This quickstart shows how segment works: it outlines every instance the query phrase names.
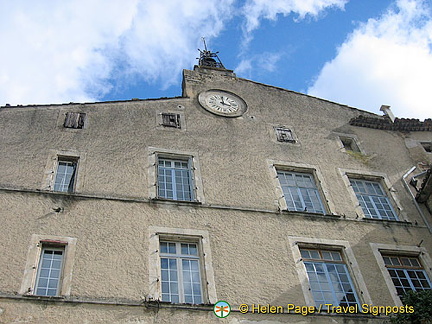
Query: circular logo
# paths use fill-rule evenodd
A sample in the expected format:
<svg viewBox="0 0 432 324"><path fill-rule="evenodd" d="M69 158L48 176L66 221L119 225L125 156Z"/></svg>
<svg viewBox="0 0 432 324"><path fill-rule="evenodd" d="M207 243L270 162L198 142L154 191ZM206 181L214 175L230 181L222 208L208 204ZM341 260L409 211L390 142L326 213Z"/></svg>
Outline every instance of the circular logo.
<svg viewBox="0 0 432 324"><path fill-rule="evenodd" d="M228 316L229 315L231 311L231 307L230 304L225 301L217 301L219 302L215 303L214 308L213 310L215 315L220 318L224 318Z"/></svg>

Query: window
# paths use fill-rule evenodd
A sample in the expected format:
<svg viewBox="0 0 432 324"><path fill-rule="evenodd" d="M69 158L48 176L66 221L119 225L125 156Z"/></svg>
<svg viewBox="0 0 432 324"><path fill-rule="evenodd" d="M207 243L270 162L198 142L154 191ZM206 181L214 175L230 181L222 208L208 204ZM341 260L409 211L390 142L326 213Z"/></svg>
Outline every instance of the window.
<svg viewBox="0 0 432 324"><path fill-rule="evenodd" d="M178 303L204 304L215 303L219 300L216 294L213 266L212 265L212 255L210 247L210 237L208 231L182 228L172 228L149 226L149 300L160 300L165 302Z"/></svg>
<svg viewBox="0 0 432 324"><path fill-rule="evenodd" d="M292 131L292 130L289 129L284 127L275 127L276 137L277 135L277 140L280 142L284 142L295 143L296 141L296 140Z"/></svg>
<svg viewBox="0 0 432 324"><path fill-rule="evenodd" d="M325 214L325 211L321 199L319 191L316 185L312 174L295 172L291 172L278 170L277 175L282 188L286 203L289 211L303 211L307 212Z"/></svg>
<svg viewBox="0 0 432 324"><path fill-rule="evenodd" d="M170 113L162 113L162 125L166 127L182 128L181 127L180 118L180 114Z"/></svg>
<svg viewBox="0 0 432 324"><path fill-rule="evenodd" d="M349 306L358 304L359 301L352 282L346 265L340 252L336 250L316 249L301 248L300 251L307 274L312 294L316 307L319 307L320 304L332 304L335 306Z"/></svg>
<svg viewBox="0 0 432 324"><path fill-rule="evenodd" d="M199 304L203 302L202 293L202 283L200 267L200 260L198 248L198 244L194 243L161 241L160 246L162 301L174 303L182 303Z"/></svg>
<svg viewBox="0 0 432 324"><path fill-rule="evenodd" d="M417 245L411 246L407 246L396 244L369 243L375 257L383 278L388 288L389 293L393 300L395 305L403 305L400 298L406 291L413 290L418 291L427 289L431 289L432 285L431 278L432 261L426 248Z"/></svg>
<svg viewBox="0 0 432 324"><path fill-rule="evenodd" d="M412 290L417 291L431 289L431 282L417 257L410 256L388 255L383 254L382 256L386 267L389 273L398 295L401 296L406 292Z"/></svg>
<svg viewBox="0 0 432 324"><path fill-rule="evenodd" d="M157 180L157 193L158 198L186 201L193 201L194 199L193 182L191 170L191 164L190 159L182 160L184 159L175 159L160 157L158 157Z"/></svg>
<svg viewBox="0 0 432 324"><path fill-rule="evenodd" d="M355 179L349 179L358 201L365 215L365 217L370 218L388 220L398 220L398 219L388 198L381 185L378 181L374 181Z"/></svg>
<svg viewBox="0 0 432 324"><path fill-rule="evenodd" d="M77 160L70 159L62 157L58 157L58 162L54 185L54 191L63 192L73 192L74 190L77 166Z"/></svg>
<svg viewBox="0 0 432 324"><path fill-rule="evenodd" d="M289 243L294 257L293 264L297 271L299 278L299 283L304 295L306 305L311 306L318 306L321 304L328 304L344 306L351 306L360 303L372 304L372 301L349 241L322 239L307 237L288 236ZM358 295L356 291L360 291L362 295Z"/></svg>
<svg viewBox="0 0 432 324"><path fill-rule="evenodd" d="M72 276L72 272L77 239L69 237L62 237L47 235L42 235L32 234L31 243L28 250L27 260L22 283L20 293L24 295L49 296L66 296L70 295Z"/></svg>
<svg viewBox="0 0 432 324"><path fill-rule="evenodd" d="M346 151L359 152L360 152L360 150L354 138L351 137L341 136L339 138L343 146L343 147Z"/></svg>
<svg viewBox="0 0 432 324"><path fill-rule="evenodd" d="M423 148L426 152L431 153L432 151L432 142L422 142L419 144L421 144Z"/></svg>
<svg viewBox="0 0 432 324"><path fill-rule="evenodd" d="M84 126L86 114L85 113L71 112L67 112L65 118L63 126L66 128L82 129Z"/></svg>
<svg viewBox="0 0 432 324"><path fill-rule="evenodd" d="M38 270L36 284L35 295L46 296L57 296L59 295L62 270L64 254L64 247L58 247L44 246L42 249Z"/></svg>
<svg viewBox="0 0 432 324"><path fill-rule="evenodd" d="M58 192L78 192L82 190L84 181L83 176L85 174L86 166L86 153L81 151L82 152L67 150L62 150L50 149L47 158L47 163L45 167L44 174L41 185L41 190L55 191Z"/></svg>

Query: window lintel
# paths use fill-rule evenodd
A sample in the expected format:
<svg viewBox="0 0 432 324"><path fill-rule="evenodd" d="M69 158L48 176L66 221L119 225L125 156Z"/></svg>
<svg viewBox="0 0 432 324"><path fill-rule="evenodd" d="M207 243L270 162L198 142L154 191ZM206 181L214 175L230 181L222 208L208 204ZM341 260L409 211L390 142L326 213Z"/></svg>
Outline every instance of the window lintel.
<svg viewBox="0 0 432 324"><path fill-rule="evenodd" d="M174 234L157 232L156 231L155 235L158 235L160 240L166 241L185 242L190 243L198 243L199 245L200 240L204 237L201 235L187 235Z"/></svg>

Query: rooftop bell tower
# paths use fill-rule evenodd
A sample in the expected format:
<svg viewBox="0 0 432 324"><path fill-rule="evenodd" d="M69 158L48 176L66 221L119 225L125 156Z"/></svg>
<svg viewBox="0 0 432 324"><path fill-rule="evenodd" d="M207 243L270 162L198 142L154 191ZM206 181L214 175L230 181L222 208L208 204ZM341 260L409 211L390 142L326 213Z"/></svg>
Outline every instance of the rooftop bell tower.
<svg viewBox="0 0 432 324"><path fill-rule="evenodd" d="M212 52L207 49L207 45L206 44L204 36L202 39L204 46L204 50L202 50L198 49L200 53L200 57L198 58L199 62L198 61L198 66L202 68L214 68L226 70L220 59L217 54L220 52Z"/></svg>

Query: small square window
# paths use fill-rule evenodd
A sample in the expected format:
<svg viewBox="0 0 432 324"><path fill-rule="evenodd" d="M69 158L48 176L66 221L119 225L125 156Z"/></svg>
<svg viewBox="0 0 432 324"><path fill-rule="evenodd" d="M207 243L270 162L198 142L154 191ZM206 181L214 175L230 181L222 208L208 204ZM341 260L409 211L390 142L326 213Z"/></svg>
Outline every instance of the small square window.
<svg viewBox="0 0 432 324"><path fill-rule="evenodd" d="M67 112L65 118L64 124L63 124L65 128L81 129L84 128L85 121L86 115L85 113L71 112Z"/></svg>
<svg viewBox="0 0 432 324"><path fill-rule="evenodd" d="M431 153L432 151L432 142L421 142L421 144L423 148L426 152Z"/></svg>
<svg viewBox="0 0 432 324"><path fill-rule="evenodd" d="M162 125L166 127L181 128L180 118L180 114L170 113L162 113Z"/></svg>
<svg viewBox="0 0 432 324"><path fill-rule="evenodd" d="M354 138L350 137L340 136L339 138L342 143L343 147L346 151L359 152L360 152L360 150Z"/></svg>
<svg viewBox="0 0 432 324"><path fill-rule="evenodd" d="M63 192L73 192L75 183L77 168L77 159L72 159L65 157L59 157L58 160L57 169L55 177L54 187L54 191Z"/></svg>
<svg viewBox="0 0 432 324"><path fill-rule="evenodd" d="M276 127L275 130L278 142L282 142L295 143L296 141L293 133L291 129L286 128L282 127Z"/></svg>

